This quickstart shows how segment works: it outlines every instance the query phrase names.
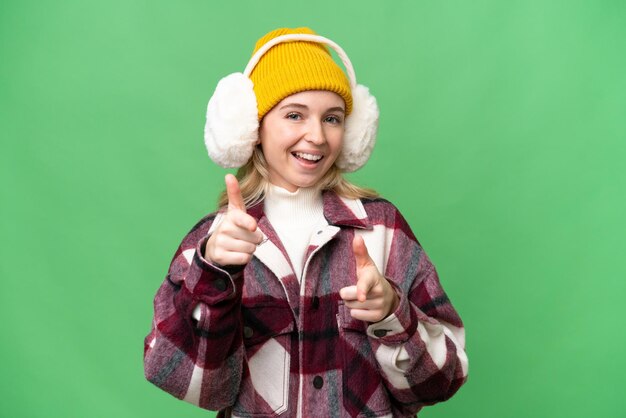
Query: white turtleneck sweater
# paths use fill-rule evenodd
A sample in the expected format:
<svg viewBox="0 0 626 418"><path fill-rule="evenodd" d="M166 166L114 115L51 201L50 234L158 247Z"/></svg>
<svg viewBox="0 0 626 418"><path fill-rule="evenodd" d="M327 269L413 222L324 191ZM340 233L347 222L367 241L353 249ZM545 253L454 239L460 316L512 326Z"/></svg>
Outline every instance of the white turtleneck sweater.
<svg viewBox="0 0 626 418"><path fill-rule="evenodd" d="M264 201L264 212L276 232L287 252L298 280L300 280L303 272L304 258L312 233L322 227L328 225L323 213L323 202L321 192L312 188L300 188L294 192L290 192L284 188L270 184L269 189Z"/></svg>

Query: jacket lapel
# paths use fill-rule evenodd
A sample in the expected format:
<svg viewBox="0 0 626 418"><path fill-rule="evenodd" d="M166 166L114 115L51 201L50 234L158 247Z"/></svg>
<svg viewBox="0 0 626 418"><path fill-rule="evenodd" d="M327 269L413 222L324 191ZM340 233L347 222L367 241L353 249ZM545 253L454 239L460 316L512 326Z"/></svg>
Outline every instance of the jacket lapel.
<svg viewBox="0 0 626 418"><path fill-rule="evenodd" d="M299 300L298 294L306 288L300 285L286 251L278 236L266 217L263 210L264 202L260 201L248 209L248 213L257 220L258 226L264 236L264 240L257 248L253 255L269 269L276 276L283 286L289 302L296 312L298 312ZM310 260L317 251L329 242L341 231L341 226L362 229L372 229L361 200L343 198L331 191L324 191L323 196L324 216L329 224L312 233L306 255L304 273L307 274L307 267Z"/></svg>

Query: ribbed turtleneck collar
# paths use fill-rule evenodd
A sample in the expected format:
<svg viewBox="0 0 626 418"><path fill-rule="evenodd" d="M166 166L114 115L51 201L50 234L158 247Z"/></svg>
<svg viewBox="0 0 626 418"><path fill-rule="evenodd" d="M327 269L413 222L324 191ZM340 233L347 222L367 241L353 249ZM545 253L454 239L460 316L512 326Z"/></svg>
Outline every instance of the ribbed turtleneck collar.
<svg viewBox="0 0 626 418"><path fill-rule="evenodd" d="M265 200L264 212L270 221L283 219L284 215L292 219L314 219L318 217L320 213L323 213L323 201L321 192L314 188L300 188L293 193L281 187L270 184Z"/></svg>

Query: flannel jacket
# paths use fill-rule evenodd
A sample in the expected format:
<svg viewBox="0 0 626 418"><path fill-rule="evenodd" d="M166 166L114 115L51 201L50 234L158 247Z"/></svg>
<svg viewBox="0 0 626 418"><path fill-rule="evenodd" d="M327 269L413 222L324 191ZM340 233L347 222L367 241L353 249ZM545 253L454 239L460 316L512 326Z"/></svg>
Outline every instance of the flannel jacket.
<svg viewBox="0 0 626 418"><path fill-rule="evenodd" d="M434 267L398 210L388 201L381 199L349 200L327 191L323 196L324 212L328 225L313 233L306 253L303 273L299 283L284 248L263 212L263 201L248 209L248 213L257 219L259 228L267 239L257 248L249 264L236 268L221 268L206 261L203 256L207 239L222 214L218 212L205 217L188 233L175 253L166 278L156 294L152 330L145 339L144 352L145 375L149 381L178 398L211 410L222 410L221 415L241 417L293 417L300 416L357 417L414 416L423 406L449 399L467 379L467 362L463 324L441 286ZM361 234L375 264L398 292L401 300L395 312L380 322L372 324L353 319L339 296L339 289L356 283L356 269L352 246L354 234ZM201 313L196 321L193 311Z"/></svg>

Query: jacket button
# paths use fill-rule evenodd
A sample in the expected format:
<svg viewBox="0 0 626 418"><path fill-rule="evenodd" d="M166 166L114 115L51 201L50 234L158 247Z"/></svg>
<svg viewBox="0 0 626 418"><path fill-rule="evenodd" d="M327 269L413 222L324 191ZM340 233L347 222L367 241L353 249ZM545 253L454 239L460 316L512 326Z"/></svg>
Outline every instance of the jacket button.
<svg viewBox="0 0 626 418"><path fill-rule="evenodd" d="M388 331L389 330L381 329L377 329L373 332L376 337L381 338L386 336Z"/></svg>
<svg viewBox="0 0 626 418"><path fill-rule="evenodd" d="M317 233L318 235L322 234L323 231L322 230L318 230Z"/></svg>
<svg viewBox="0 0 626 418"><path fill-rule="evenodd" d="M243 331L243 335L245 339L251 338L254 332L253 329L247 326L244 326Z"/></svg>
<svg viewBox="0 0 626 418"><path fill-rule="evenodd" d="M321 389L323 385L323 380L321 376L315 376L315 378L313 380L313 386L317 389Z"/></svg>
<svg viewBox="0 0 626 418"><path fill-rule="evenodd" d="M218 279L213 282L213 286L219 291L223 291L226 290L226 282L222 278Z"/></svg>
<svg viewBox="0 0 626 418"><path fill-rule="evenodd" d="M319 307L319 297L317 296L315 296L312 301L312 303L311 305L313 309L318 309Z"/></svg>

